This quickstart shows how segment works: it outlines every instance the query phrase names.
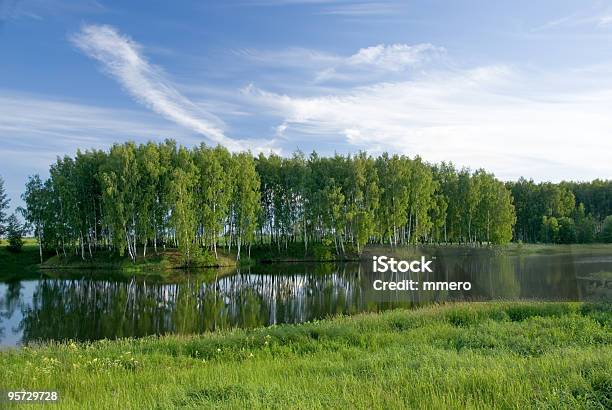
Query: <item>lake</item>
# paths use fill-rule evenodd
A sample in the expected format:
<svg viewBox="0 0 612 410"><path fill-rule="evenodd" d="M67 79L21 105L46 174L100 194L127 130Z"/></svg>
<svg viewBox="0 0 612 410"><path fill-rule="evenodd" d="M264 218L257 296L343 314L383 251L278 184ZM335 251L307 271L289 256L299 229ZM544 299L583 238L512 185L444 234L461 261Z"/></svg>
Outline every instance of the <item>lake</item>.
<svg viewBox="0 0 612 410"><path fill-rule="evenodd" d="M261 265L217 274L213 271L194 273L176 273L162 278L143 275L131 277L100 272L55 272L48 277L0 283L0 346L17 346L39 341L73 339L78 341L175 333L189 334L234 327L246 328L283 323L295 323L324 318L331 315L375 311L397 307L410 307L445 301L480 301L496 299L527 299L577 301L586 300L612 300L612 280L597 280L597 272L612 272L612 254L608 252L569 252L520 255L486 249L456 248L414 248L394 251L396 258L415 258L423 254L433 259L433 273L417 275L413 273L387 275L387 278L441 281L470 281L470 291L415 291L375 292L371 284L382 275L373 273L371 262L334 264L330 263Z"/></svg>

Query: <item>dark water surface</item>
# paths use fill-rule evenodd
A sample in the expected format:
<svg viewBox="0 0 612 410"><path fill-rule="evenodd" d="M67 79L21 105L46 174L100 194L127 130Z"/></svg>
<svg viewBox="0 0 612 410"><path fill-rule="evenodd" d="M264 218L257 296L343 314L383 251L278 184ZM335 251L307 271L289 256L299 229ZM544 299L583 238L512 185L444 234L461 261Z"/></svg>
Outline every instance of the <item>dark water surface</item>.
<svg viewBox="0 0 612 410"><path fill-rule="evenodd" d="M280 323L296 323L333 315L415 306L436 302L456 300L478 301L496 299L586 300L612 300L612 280L597 280L597 272L612 272L612 253L571 252L525 255L521 256L481 249L414 250L399 252L404 259L415 258L423 252L433 259L434 272L427 275L413 274L396 274L395 280L406 278L435 281L470 281L471 291L411 291L383 293L373 291L372 282L382 276L373 273L371 263L261 265L231 272L219 277L209 271L205 273L177 274L165 279L140 276L129 278L97 272L74 274L57 273L55 278L32 279L0 283L0 346L15 346L42 340L87 340L172 333L197 333L229 327L251 327Z"/></svg>

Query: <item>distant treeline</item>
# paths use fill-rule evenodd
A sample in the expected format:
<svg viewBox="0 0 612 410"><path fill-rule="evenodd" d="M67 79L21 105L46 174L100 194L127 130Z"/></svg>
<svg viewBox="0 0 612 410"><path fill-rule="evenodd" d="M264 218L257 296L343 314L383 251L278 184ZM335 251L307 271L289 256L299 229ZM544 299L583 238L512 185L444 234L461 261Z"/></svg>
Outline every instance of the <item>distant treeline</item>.
<svg viewBox="0 0 612 410"><path fill-rule="evenodd" d="M308 156L298 152L288 159L274 154L254 156L249 152L231 153L222 147L200 146L189 150L168 139L163 143L116 144L108 151L78 151L75 157L60 158L50 167L50 177L44 182L37 174L29 179L23 198L27 206L24 215L35 231L41 247L65 255L70 251L88 259L101 248L129 255L132 259L167 246L179 247L188 261L206 249L216 256L219 244L240 254L256 243L272 246L281 251L293 242L303 243L305 253L316 247L327 247L342 255L349 247L359 252L368 243L396 245L426 243L503 244L515 239L530 242L588 242L603 238L605 216L612 214L612 182L537 184L523 180L505 184L483 170L456 169L451 163L429 164L418 158L385 154L374 158L363 152L347 156L321 157L314 152Z"/></svg>
<svg viewBox="0 0 612 410"><path fill-rule="evenodd" d="M558 184L546 183L537 184L522 178L515 182L508 182L506 187L511 190L517 217L517 221L514 231L514 240L528 242L557 243L577 243L612 242L612 181L595 180L591 182L562 182Z"/></svg>

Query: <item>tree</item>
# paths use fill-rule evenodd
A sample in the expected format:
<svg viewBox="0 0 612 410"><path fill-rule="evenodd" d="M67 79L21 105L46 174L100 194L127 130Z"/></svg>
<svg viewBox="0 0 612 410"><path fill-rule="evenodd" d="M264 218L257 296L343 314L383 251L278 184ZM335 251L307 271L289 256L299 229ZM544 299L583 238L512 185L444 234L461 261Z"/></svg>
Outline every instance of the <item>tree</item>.
<svg viewBox="0 0 612 410"><path fill-rule="evenodd" d="M250 258L250 252L251 244L254 238L258 216L260 209L260 181L256 171L254 159L250 153L241 153L233 156L232 160L234 164L232 177L234 184L232 203L233 216L232 216L237 246L237 260L240 260L241 254L241 249L243 244L248 244Z"/></svg>
<svg viewBox="0 0 612 410"><path fill-rule="evenodd" d="M23 210L24 219L33 226L35 235L39 246L39 254L40 262L43 263L43 248L47 239L45 235L46 225L49 219L47 218L48 212L48 199L50 194L47 188L43 183L38 173L27 180L25 193L21 196L27 207Z"/></svg>
<svg viewBox="0 0 612 410"><path fill-rule="evenodd" d="M178 151L176 168L173 170L170 197L173 204L171 211L171 224L174 229L179 248L182 252L185 258L186 265L190 264L197 251L196 235L197 225L195 188L197 181L197 169L193 162L192 156L187 149L180 147Z"/></svg>
<svg viewBox="0 0 612 410"><path fill-rule="evenodd" d="M433 200L436 187L431 168L424 163L418 156L412 161L407 161L408 175L408 222L407 231L404 236L409 243L415 244L428 236L433 225L430 219L430 211L435 203Z"/></svg>
<svg viewBox="0 0 612 410"><path fill-rule="evenodd" d="M111 148L108 159L101 168L102 198L106 211L104 216L109 230L109 235L114 246L120 255L124 255L126 247L131 260L135 262L136 258L137 234L137 212L140 199L138 186L140 182L139 168L136 159L136 145L130 142L122 145L116 144Z"/></svg>
<svg viewBox="0 0 612 410"><path fill-rule="evenodd" d="M4 224L6 217L6 211L8 208L10 202L5 191L4 181L1 175L0 177L0 238L3 234L5 229Z"/></svg>
<svg viewBox="0 0 612 410"><path fill-rule="evenodd" d="M586 215L585 210L585 206L581 202L574 212L573 219L575 223L576 229L576 242L581 243L592 243L595 239L595 234L596 224L594 218L590 215Z"/></svg>
<svg viewBox="0 0 612 410"><path fill-rule="evenodd" d="M136 159L139 177L138 192L139 192L138 201L139 204L137 213L138 217L136 227L140 241L143 245L143 258L146 257L147 249L147 245L150 241L154 242L154 249L156 249L157 234L157 227L155 215L158 204L158 189L161 172L160 155L158 148L154 143L149 142L145 145L141 145L137 148L136 155Z"/></svg>
<svg viewBox="0 0 612 410"><path fill-rule="evenodd" d="M577 235L576 228L574 220L568 217L559 218L559 227L558 242L562 244L571 244L576 242Z"/></svg>
<svg viewBox="0 0 612 410"><path fill-rule="evenodd" d="M601 238L603 242L608 243L612 243L612 215L608 215L605 219L603 223L602 231L601 232Z"/></svg>
<svg viewBox="0 0 612 410"><path fill-rule="evenodd" d="M516 218L515 209L510 191L506 189L503 183L499 181L492 181L492 185L491 189L493 193L488 200L491 201L488 205L487 220L487 240L494 244L505 244L511 241L514 226L516 222Z"/></svg>
<svg viewBox="0 0 612 410"><path fill-rule="evenodd" d="M460 225L459 240L470 243L474 241L473 223L476 216L477 209L480 201L481 191L481 182L479 178L472 178L471 174L469 169L462 169L458 175L458 198L460 205Z"/></svg>
<svg viewBox="0 0 612 410"><path fill-rule="evenodd" d="M397 245L399 239L399 234L398 230L406 224L408 219L408 203L409 199L408 182L408 174L409 170L405 158L395 155L391 157L385 152L381 157L377 158L376 163L377 174L379 175L381 188L380 193L380 203L378 217L378 223L382 230L382 240L387 237L391 245Z"/></svg>
<svg viewBox="0 0 612 410"><path fill-rule="evenodd" d="M23 241L22 239L24 232L24 227L20 224L19 220L14 212L12 215L7 218L7 238L9 243L8 250L12 252L20 252L23 245Z"/></svg>
<svg viewBox="0 0 612 410"><path fill-rule="evenodd" d="M354 225L355 241L357 248L357 252L360 253L363 247L376 232L375 215L377 214L380 200L378 176L374 160L364 152L360 152L354 159L352 163L352 174L350 179L353 184L353 201L350 212Z"/></svg>
<svg viewBox="0 0 612 410"><path fill-rule="evenodd" d="M194 151L194 162L197 169L198 179L197 200L200 205L199 209L198 218L205 240L212 248L216 258L218 258L217 249L218 238L222 231L227 215L232 192L232 187L230 169L230 153L220 146L214 149L202 145Z"/></svg>
<svg viewBox="0 0 612 410"><path fill-rule="evenodd" d="M450 163L443 162L438 166L434 166L434 170L435 179L438 183L439 197L437 201L439 204L435 211L440 218L444 217L443 221L434 217L434 225L440 226L441 231L440 236L445 243L459 240L461 229L460 220L461 204L459 201L459 191L458 176L455 167Z"/></svg>
<svg viewBox="0 0 612 410"><path fill-rule="evenodd" d="M551 217L544 216L542 219L540 237L544 242L549 243L558 243L559 235L559 225L558 221L556 217Z"/></svg>

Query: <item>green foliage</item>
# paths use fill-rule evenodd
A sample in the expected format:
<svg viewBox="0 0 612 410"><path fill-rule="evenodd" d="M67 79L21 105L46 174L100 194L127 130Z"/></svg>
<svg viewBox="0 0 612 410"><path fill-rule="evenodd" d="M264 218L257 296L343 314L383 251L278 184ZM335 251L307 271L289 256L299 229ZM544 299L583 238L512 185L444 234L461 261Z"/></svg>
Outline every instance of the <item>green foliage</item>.
<svg viewBox="0 0 612 410"><path fill-rule="evenodd" d="M515 182L506 184L512 193L516 209L517 221L514 233L514 239L529 242L559 242L560 238L553 241L550 235L549 229L542 225L543 218L555 218L559 221L566 216L574 221L574 229L566 219L563 228L568 230L563 239L564 243L576 242L581 243L591 243L597 240L601 240L601 229L603 219L612 212L612 181L597 180L583 183L563 182L559 184L545 183L536 184L522 178ZM572 232L575 228L575 240Z"/></svg>
<svg viewBox="0 0 612 410"><path fill-rule="evenodd" d="M576 230L576 242L581 243L591 243L595 241L596 223L595 218L591 215L586 215L585 206L581 202L574 212L573 218L575 222Z"/></svg>
<svg viewBox="0 0 612 410"><path fill-rule="evenodd" d="M544 242L553 243L559 243L559 223L556 217L549 217L543 216L542 221L540 236Z"/></svg>
<svg viewBox="0 0 612 410"><path fill-rule="evenodd" d="M24 244L23 239L24 231L24 227L19 221L19 220L15 214L13 214L7 218L7 223L6 234L8 242L8 250L15 253L20 252Z"/></svg>
<svg viewBox="0 0 612 410"><path fill-rule="evenodd" d="M5 228L4 224L6 217L6 211L10 202L10 200L7 195L4 185L4 180L0 174L0 238L4 233Z"/></svg>
<svg viewBox="0 0 612 410"><path fill-rule="evenodd" d="M574 220L568 217L563 217L559 219L559 226L558 239L559 243L564 244L571 244L576 242L577 236L576 228Z"/></svg>
<svg viewBox="0 0 612 410"><path fill-rule="evenodd" d="M198 148L194 150L194 160L197 170L199 180L196 188L197 196L196 200L199 205L198 221L204 233L205 241L212 245L216 258L218 237L223 229L233 193L231 159L231 153L219 146L214 149L207 147L203 144Z"/></svg>
<svg viewBox="0 0 612 410"><path fill-rule="evenodd" d="M313 253L315 260L320 261L327 261L333 259L333 249L331 246L331 241L327 240L322 243L315 244L313 247Z"/></svg>
<svg viewBox="0 0 612 410"><path fill-rule="evenodd" d="M254 240L254 234L256 229L260 203L260 181L256 171L254 160L250 153L240 153L235 156L233 160L233 174L234 186L232 202L233 214L232 224L237 241L237 259L239 260L241 256L241 248L244 243L249 244Z"/></svg>
<svg viewBox="0 0 612 410"><path fill-rule="evenodd" d="M608 243L612 243L612 215L608 215L605 219L603 223L603 227L601 233L601 238L603 242Z"/></svg>
<svg viewBox="0 0 612 410"><path fill-rule="evenodd" d="M204 145L190 150L169 139L161 144L115 144L107 153L99 151L78 151L75 158L63 157L51 167L49 180L43 182L37 175L29 180L23 198L27 205L24 215L34 228L39 243L41 258L44 248L66 256L73 250L83 259L93 259L94 252L110 249L121 255L127 253L133 262L152 245L156 254L159 246L179 247L187 262L200 250L209 249L216 255L219 242L230 250L235 247L238 260L246 247L266 241L278 251L299 240L304 246L304 255L309 254L309 246L330 242L336 255L346 255L346 247L355 247L359 254L367 243L411 244L437 242L474 242L500 244L509 242L515 218L512 200L504 184L482 170L472 173L466 169L457 172L452 166L434 167L417 158L385 154L375 159L363 152L353 156L320 157L314 153L307 159L299 151L290 158L259 155L257 159L247 152L231 154L222 147L210 148Z"/></svg>
<svg viewBox="0 0 612 410"><path fill-rule="evenodd" d="M158 248L179 248L188 262L198 252L206 250L217 256L218 245L236 254L237 259L255 243L286 251L295 243L300 243L306 256L315 245L330 242L336 257L346 256L349 247L360 253L367 244L407 245L411 244L450 243L492 245L505 244L511 241L563 243L589 243L605 237L601 213L607 210L610 184L600 180L589 185L540 183L524 180L505 184L484 170L457 169L451 164L430 165L419 158L384 153L376 158L362 152L355 155L322 157L314 153L306 157L299 151L287 159L274 154L254 156L249 152L231 153L221 146L211 148L203 144L193 149L178 146L172 139L159 144L116 144L108 151L77 151L76 156L60 158L51 166L49 179L45 181L34 175L28 182L23 197L27 207L23 215L34 229L41 258L44 251L54 251L61 255L78 254L82 260L93 259L95 252L110 251L120 255L127 254L133 262L152 251L158 255Z"/></svg>
<svg viewBox="0 0 612 410"><path fill-rule="evenodd" d="M191 155L185 148L181 147L177 154L177 165L172 174L172 181L170 185L170 199L172 203L170 223L173 228L179 248L183 254L187 265L189 265L192 258L197 251L198 247L196 242L197 224L196 208L197 200L195 190L197 180L196 175L197 169L193 162Z"/></svg>

